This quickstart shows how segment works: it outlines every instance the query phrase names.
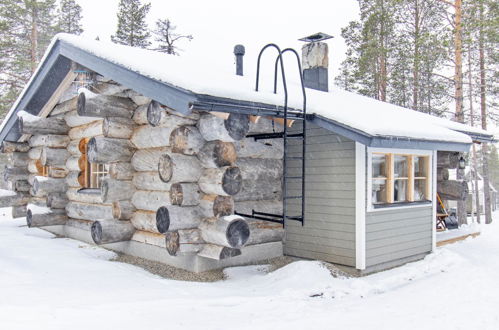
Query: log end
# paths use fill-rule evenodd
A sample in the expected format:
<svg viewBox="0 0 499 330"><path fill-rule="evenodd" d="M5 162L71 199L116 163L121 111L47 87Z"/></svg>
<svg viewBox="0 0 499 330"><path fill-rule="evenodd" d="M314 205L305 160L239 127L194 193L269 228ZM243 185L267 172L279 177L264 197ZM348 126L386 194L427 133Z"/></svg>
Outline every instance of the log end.
<svg viewBox="0 0 499 330"><path fill-rule="evenodd" d="M222 181L222 187L223 189L227 194L232 196L235 195L241 190L243 181L241 172L239 168L237 167L231 167L227 168L223 176Z"/></svg>
<svg viewBox="0 0 499 330"><path fill-rule="evenodd" d="M86 98L84 93L80 93L77 100L77 111L78 115L83 116L84 116L85 110Z"/></svg>
<svg viewBox="0 0 499 330"><path fill-rule="evenodd" d="M91 236L96 245L100 245L102 242L102 226L100 222L98 221L94 221L91 227Z"/></svg>
<svg viewBox="0 0 499 330"><path fill-rule="evenodd" d="M152 100L149 104L147 110L147 119L148 123L154 127L158 126L159 125L161 118L161 113L163 110L159 102Z"/></svg>
<svg viewBox="0 0 499 330"><path fill-rule="evenodd" d="M225 127L230 137L237 141L243 139L249 131L250 127L249 125L250 121L248 115L231 113L227 119L224 122Z"/></svg>
<svg viewBox="0 0 499 330"><path fill-rule="evenodd" d="M159 232L161 233L165 233L168 231L170 224L170 218L168 208L164 206L162 206L157 210L156 215L156 226Z"/></svg>
<svg viewBox="0 0 499 330"><path fill-rule="evenodd" d="M226 247L223 247L221 250L219 258L220 258L220 260L226 259L234 257L241 255L241 250L239 249L230 248Z"/></svg>
<svg viewBox="0 0 499 330"><path fill-rule="evenodd" d="M227 229L226 234L227 241L231 247L235 248L239 248L245 245L248 240L250 236L250 231L249 227L247 223L244 219L236 219L231 222Z"/></svg>
<svg viewBox="0 0 499 330"><path fill-rule="evenodd" d="M172 205L176 205L181 206L183 202L183 189L181 184L180 183L176 183L172 185L170 189L170 201Z"/></svg>
<svg viewBox="0 0 499 330"><path fill-rule="evenodd" d="M216 217L227 216L233 214L234 208L234 201L232 197L230 196L225 196L217 195L215 198L213 205L213 215Z"/></svg>
<svg viewBox="0 0 499 330"><path fill-rule="evenodd" d="M26 218L27 225L30 229L32 226L32 221L33 219L32 212L29 208L27 211Z"/></svg>
<svg viewBox="0 0 499 330"><path fill-rule="evenodd" d="M179 235L177 231L173 231L175 232L167 232L165 236L166 244L166 248L168 252L171 256L176 256L179 248Z"/></svg>
<svg viewBox="0 0 499 330"><path fill-rule="evenodd" d="M160 157L158 164L158 169L159 175L161 180L166 183L170 181L173 174L173 166L172 161L169 155L165 154Z"/></svg>
<svg viewBox="0 0 499 330"><path fill-rule="evenodd" d="M233 143L229 142L217 141L213 151L213 156L215 163L218 167L231 166L236 162L237 158L237 154L236 149Z"/></svg>

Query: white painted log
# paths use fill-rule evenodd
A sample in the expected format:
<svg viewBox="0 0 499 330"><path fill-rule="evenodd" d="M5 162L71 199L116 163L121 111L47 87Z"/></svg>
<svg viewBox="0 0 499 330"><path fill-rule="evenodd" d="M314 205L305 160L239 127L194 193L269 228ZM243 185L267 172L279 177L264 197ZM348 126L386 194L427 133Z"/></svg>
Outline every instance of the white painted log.
<svg viewBox="0 0 499 330"><path fill-rule="evenodd" d="M171 152L171 148L148 148L146 149L140 149L136 151L132 158L131 163L133 167L136 171L158 171L158 166L160 158L167 153Z"/></svg>
<svg viewBox="0 0 499 330"><path fill-rule="evenodd" d="M29 170L25 167L15 167L13 168L5 168L3 177L5 182L6 181L10 181L12 182L22 180L27 180L29 175Z"/></svg>
<svg viewBox="0 0 499 330"><path fill-rule="evenodd" d="M148 123L154 127L159 126L171 126L171 123L174 122L176 126L187 125L195 125L197 120L198 119L192 119L185 116L177 116L177 113L172 110L170 111L166 111L166 107L162 107L159 103L155 101L151 101L148 106L147 115Z"/></svg>
<svg viewBox="0 0 499 330"><path fill-rule="evenodd" d="M67 221L68 218L66 214L64 209L52 209L54 210L47 209L46 213L38 213L37 211L39 207L35 209L28 209L26 218L28 227L33 228L46 226L59 225L64 225Z"/></svg>
<svg viewBox="0 0 499 330"><path fill-rule="evenodd" d="M77 111L80 116L97 117L103 118L106 117L116 117L131 118L136 107L136 106L132 101L127 98L97 94L88 91L84 91L79 94L78 98Z"/></svg>
<svg viewBox="0 0 499 330"><path fill-rule="evenodd" d="M18 114L18 121L19 131L23 134L67 134L69 128L64 119L62 118L54 117L44 118L33 115L24 111L20 111Z"/></svg>
<svg viewBox="0 0 499 330"><path fill-rule="evenodd" d="M241 250L213 244L205 244L202 249L198 254L198 256L210 259L218 260L222 260L241 255Z"/></svg>
<svg viewBox="0 0 499 330"><path fill-rule="evenodd" d="M33 190L37 196L41 194L45 195L49 193L58 192L65 192L68 187L65 179L61 178L53 178L38 176L36 176L33 185Z"/></svg>
<svg viewBox="0 0 499 330"><path fill-rule="evenodd" d="M238 157L243 158L251 158L282 159L284 154L283 139L272 139L260 140L256 141L252 138L246 138L239 141L234 142L234 144Z"/></svg>
<svg viewBox="0 0 499 330"><path fill-rule="evenodd" d="M30 159L29 158L28 153L24 152L23 153L17 152L11 152L13 153L8 153L7 161L11 167L27 167Z"/></svg>
<svg viewBox="0 0 499 330"><path fill-rule="evenodd" d="M135 150L128 140L122 139L109 138L101 137L94 137L90 139L87 147L87 151L88 161L92 163L99 163L103 164L115 162L129 162L131 159Z"/></svg>
<svg viewBox="0 0 499 330"><path fill-rule="evenodd" d="M69 217L77 219L90 220L106 220L113 219L112 210L112 205L106 205L83 203L71 201L66 205L66 211Z"/></svg>
<svg viewBox="0 0 499 330"><path fill-rule="evenodd" d="M231 215L232 216L227 216L215 218L206 218L200 223L199 228L201 232L201 235L205 242L232 248L239 248L245 245L249 238L250 234L250 229L244 218L239 216Z"/></svg>
<svg viewBox="0 0 499 330"><path fill-rule="evenodd" d="M80 141L78 140L72 140L68 145L67 147L67 151L73 156L77 156L77 157L81 156L80 145Z"/></svg>
<svg viewBox="0 0 499 330"><path fill-rule="evenodd" d="M69 201L67 197L66 193L49 193L47 196L47 200L46 204L48 208L49 207L53 209L65 209L65 207Z"/></svg>
<svg viewBox="0 0 499 330"><path fill-rule="evenodd" d="M72 187L81 188L81 187L80 183L78 179L80 175L80 171L70 171L66 177L66 182L68 186L68 187Z"/></svg>
<svg viewBox="0 0 499 330"><path fill-rule="evenodd" d="M251 214L253 210L266 213L282 215L283 211L283 202L279 200L259 200L257 201L240 201L236 202L234 208L236 212L246 214Z"/></svg>
<svg viewBox="0 0 499 330"><path fill-rule="evenodd" d="M50 115L53 116L64 114L71 111L76 111L77 103L77 97L75 96L56 105L52 111L51 111Z"/></svg>
<svg viewBox="0 0 499 330"><path fill-rule="evenodd" d="M128 221L110 220L100 220L93 223L91 229L91 235L94 242L99 245L102 244L112 243L124 241L129 241L132 237L135 231L135 229L132 224Z"/></svg>
<svg viewBox="0 0 499 330"><path fill-rule="evenodd" d="M20 180L14 182L14 190L18 192L29 192L31 187L31 186L27 180Z"/></svg>
<svg viewBox="0 0 499 330"><path fill-rule="evenodd" d="M103 135L103 121L101 118L90 123L75 127L74 127L69 131L68 135L71 140L79 140L83 138L93 137Z"/></svg>
<svg viewBox="0 0 499 330"><path fill-rule="evenodd" d="M5 140L1 142L1 148L0 148L2 153L21 152L28 152L30 148L29 144L25 142L15 142L5 141Z"/></svg>
<svg viewBox="0 0 499 330"><path fill-rule="evenodd" d="M95 204L104 204L104 203L100 194L98 190L85 189L70 187L66 192L66 194L67 198L71 201L84 203Z"/></svg>
<svg viewBox="0 0 499 330"><path fill-rule="evenodd" d="M70 156L69 152L65 149L57 148L52 148L44 147L42 150L40 158L41 164L44 166L58 166L65 165L67 160Z"/></svg>
<svg viewBox="0 0 499 330"><path fill-rule="evenodd" d="M235 148L233 143L229 142L224 142L218 140L212 141L206 143L197 154L197 156L202 166L206 168L216 168L226 166L232 166L235 162L238 156Z"/></svg>
<svg viewBox="0 0 499 330"><path fill-rule="evenodd" d="M40 147L45 146L43 147L62 148L66 148L70 141L69 137L65 135L33 135L30 139L28 144L32 147Z"/></svg>
<svg viewBox="0 0 499 330"><path fill-rule="evenodd" d="M130 220L134 227L138 230L147 231L149 232L160 233L157 227L156 222L156 212L150 211L137 210L133 215Z"/></svg>
<svg viewBox="0 0 499 330"><path fill-rule="evenodd" d="M198 207L162 206L156 212L156 227L160 233L164 233L169 230L171 231L173 230L194 228L198 227L201 221L201 215Z"/></svg>
<svg viewBox="0 0 499 330"><path fill-rule="evenodd" d="M199 229L181 229L183 230L169 231L165 233L165 238L166 248L169 254L173 256L182 255L190 253L196 253L200 251L204 243L200 233Z"/></svg>
<svg viewBox="0 0 499 330"><path fill-rule="evenodd" d="M199 130L194 126L182 126L173 130L170 136L170 145L173 152L188 155L196 155L201 149L206 142L199 132Z"/></svg>
<svg viewBox="0 0 499 330"><path fill-rule="evenodd" d="M108 178L103 180L100 190L101 192L101 197L104 203L111 203L116 201L125 200L130 200L135 192L135 187L131 181L117 180Z"/></svg>
<svg viewBox="0 0 499 330"><path fill-rule="evenodd" d="M234 213L234 201L232 196L210 195L204 195L200 200L199 205L200 211L204 217L217 217L226 216L230 215Z"/></svg>
<svg viewBox="0 0 499 330"><path fill-rule="evenodd" d="M166 248L165 240L165 236L162 234L145 231L140 230L136 230L131 240L134 241L141 243L147 244L160 247L162 248Z"/></svg>
<svg viewBox="0 0 499 330"><path fill-rule="evenodd" d="M250 229L250 236L247 242L246 241L246 246L260 244L270 242L274 242L283 241L285 233L283 226L281 224L264 221L257 220L253 219L245 219Z"/></svg>
<svg viewBox="0 0 499 330"><path fill-rule="evenodd" d="M49 177L56 178L65 178L69 172L65 167L66 166L62 167L49 166L47 172Z"/></svg>
<svg viewBox="0 0 499 330"><path fill-rule="evenodd" d="M25 205L21 205L19 206L13 206L12 209L12 218L17 218L26 217L27 215L27 206Z"/></svg>
<svg viewBox="0 0 499 330"><path fill-rule="evenodd" d="M186 206L195 206L199 204L201 197L201 192L197 183L176 183L172 185L170 191L170 199L171 205Z"/></svg>
<svg viewBox="0 0 499 330"><path fill-rule="evenodd" d="M43 147L32 147L34 148L30 148L30 150L28 152L28 157L32 160L38 160L40 158Z"/></svg>
<svg viewBox="0 0 499 330"><path fill-rule="evenodd" d="M75 127L89 124L90 123L96 121L96 117L90 117L82 116L78 115L77 111L76 110L65 113L64 118L66 122L66 124L70 127Z"/></svg>
<svg viewBox="0 0 499 330"><path fill-rule="evenodd" d="M1 194L0 195L0 208L15 206L25 205L29 202L30 198L30 195L26 193L22 192L17 192L12 191L0 190Z"/></svg>
<svg viewBox="0 0 499 330"><path fill-rule="evenodd" d="M165 191L169 192L171 187L171 183L162 181L157 170L152 172L138 172L134 173L132 181L136 188L140 190L159 191Z"/></svg>
<svg viewBox="0 0 499 330"><path fill-rule="evenodd" d="M137 190L133 195L131 200L133 205L138 209L144 210L155 211L162 206L171 205L170 198L170 193L167 191L153 191Z"/></svg>
<svg viewBox="0 0 499 330"><path fill-rule="evenodd" d="M179 182L197 182L201 176L202 172L202 168L198 159L194 156L190 156L172 153L173 154L165 154L160 157L159 162L158 169L160 177L164 182L176 183Z"/></svg>
<svg viewBox="0 0 499 330"><path fill-rule="evenodd" d="M198 127L199 131L206 141L220 140L226 142L232 142L243 139L249 131L249 116L238 114L230 114L227 120L209 114L202 114L199 120Z"/></svg>
<svg viewBox="0 0 499 330"><path fill-rule="evenodd" d="M136 124L140 125L144 125L148 124L147 117L147 104L145 105L140 105L134 112L132 119Z"/></svg>
<svg viewBox="0 0 499 330"><path fill-rule="evenodd" d="M240 191L243 181L240 170L236 167L226 166L228 167L217 168L213 168L205 169L198 183L201 190L206 194L210 194L228 196L235 195Z"/></svg>
<svg viewBox="0 0 499 330"><path fill-rule="evenodd" d="M134 127L135 127L135 123L131 119L127 118L113 117L106 117L103 122L103 126L102 130L104 136L113 138L117 138L128 139L132 136Z"/></svg>
<svg viewBox="0 0 499 330"><path fill-rule="evenodd" d="M113 179L120 180L131 180L133 177L134 172L135 172L131 164L131 163L126 162L122 162L120 163L115 163L109 164L109 177Z"/></svg>
<svg viewBox="0 0 499 330"><path fill-rule="evenodd" d="M112 210L114 219L123 220L127 220L131 219L136 209L131 202L132 201L117 201L112 203Z"/></svg>

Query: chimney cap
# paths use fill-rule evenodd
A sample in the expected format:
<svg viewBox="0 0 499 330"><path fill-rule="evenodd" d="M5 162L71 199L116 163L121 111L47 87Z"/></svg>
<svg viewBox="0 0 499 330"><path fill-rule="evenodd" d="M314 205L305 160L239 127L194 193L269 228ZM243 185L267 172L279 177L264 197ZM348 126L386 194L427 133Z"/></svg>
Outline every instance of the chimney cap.
<svg viewBox="0 0 499 330"><path fill-rule="evenodd" d="M299 41L308 42L316 42L323 41L334 37L325 33L319 32L312 35L299 39Z"/></svg>
<svg viewBox="0 0 499 330"><path fill-rule="evenodd" d="M234 54L237 55L244 55L245 53L245 47L243 45L237 44L239 45L235 45L234 50Z"/></svg>

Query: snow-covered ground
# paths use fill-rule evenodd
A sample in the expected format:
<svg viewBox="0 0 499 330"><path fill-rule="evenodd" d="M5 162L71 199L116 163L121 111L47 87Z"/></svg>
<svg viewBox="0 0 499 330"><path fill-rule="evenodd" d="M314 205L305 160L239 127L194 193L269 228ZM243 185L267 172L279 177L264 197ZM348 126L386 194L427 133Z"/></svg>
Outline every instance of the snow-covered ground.
<svg viewBox="0 0 499 330"><path fill-rule="evenodd" d="M499 329L499 213L495 214L495 223L481 228L481 236L443 247L422 261L362 278L333 278L319 262L309 261L296 262L269 274L265 272L266 266L237 267L226 270L228 280L212 283L183 282L160 278L134 266L108 261L114 253L73 240L58 238L42 230L26 228L24 219L10 219L5 214L8 209L0 209L0 330L21 329L148 329L379 329Z"/></svg>

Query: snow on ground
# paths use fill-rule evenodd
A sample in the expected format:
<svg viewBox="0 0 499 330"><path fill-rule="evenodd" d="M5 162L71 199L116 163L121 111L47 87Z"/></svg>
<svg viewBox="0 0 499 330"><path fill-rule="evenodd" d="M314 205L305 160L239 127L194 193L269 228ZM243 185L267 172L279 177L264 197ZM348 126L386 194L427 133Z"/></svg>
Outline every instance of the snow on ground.
<svg viewBox="0 0 499 330"><path fill-rule="evenodd" d="M495 214L495 223L483 227L481 236L441 248L421 261L362 278L333 278L318 261L299 261L271 273L266 273L267 266L250 266L225 269L227 280L214 283L194 283L164 279L131 265L109 261L114 253L70 239L58 238L42 230L26 228L24 219L10 219L5 214L9 209L0 209L0 329L180 329L449 329L497 329L499 324L497 309L499 305L499 213Z"/></svg>

